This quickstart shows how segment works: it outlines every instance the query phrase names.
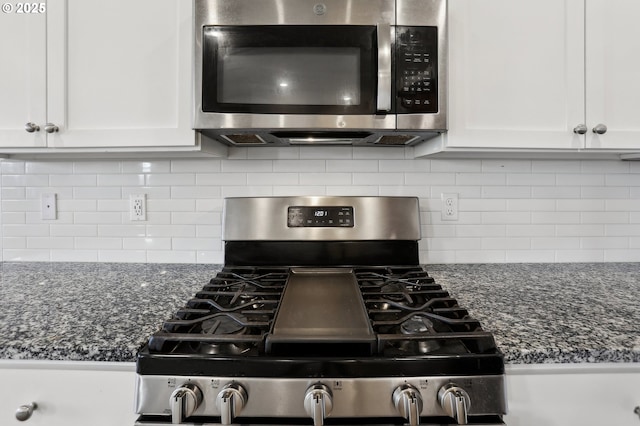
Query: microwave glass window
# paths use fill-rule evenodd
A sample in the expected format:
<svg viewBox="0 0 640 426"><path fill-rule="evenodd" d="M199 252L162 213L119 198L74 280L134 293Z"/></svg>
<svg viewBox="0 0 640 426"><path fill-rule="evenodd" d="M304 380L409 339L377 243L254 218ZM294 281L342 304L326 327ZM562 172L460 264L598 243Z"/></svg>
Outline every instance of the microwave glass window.
<svg viewBox="0 0 640 426"><path fill-rule="evenodd" d="M293 26L277 25L273 26L210 26L203 29L202 109L206 112L231 112L297 114L368 114L375 113L377 91L377 49L376 26Z"/></svg>
<svg viewBox="0 0 640 426"><path fill-rule="evenodd" d="M290 105L359 105L361 96L360 71L361 66L360 49L353 47L249 47L238 48L231 47L218 49L217 69L218 103L245 104Z"/></svg>

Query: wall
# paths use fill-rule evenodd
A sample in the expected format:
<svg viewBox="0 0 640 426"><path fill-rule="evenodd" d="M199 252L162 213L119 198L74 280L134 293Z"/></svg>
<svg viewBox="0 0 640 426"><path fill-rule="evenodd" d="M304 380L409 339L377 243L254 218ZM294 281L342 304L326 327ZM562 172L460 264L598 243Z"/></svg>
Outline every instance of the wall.
<svg viewBox="0 0 640 426"><path fill-rule="evenodd" d="M640 260L640 162L605 161L465 160L412 159L412 148L401 148L296 147L277 149L232 149L228 159L129 161L5 161L1 163L2 256L4 261L66 261L222 263L221 222L223 198L231 196L311 195L407 195L420 197L422 223L421 260L426 263L515 262L607 262ZM459 222L442 222L440 218L441 192L459 193ZM128 202L130 193L147 193L147 222L129 221ZM40 195L44 191L58 194L58 220L46 221L40 218Z"/></svg>

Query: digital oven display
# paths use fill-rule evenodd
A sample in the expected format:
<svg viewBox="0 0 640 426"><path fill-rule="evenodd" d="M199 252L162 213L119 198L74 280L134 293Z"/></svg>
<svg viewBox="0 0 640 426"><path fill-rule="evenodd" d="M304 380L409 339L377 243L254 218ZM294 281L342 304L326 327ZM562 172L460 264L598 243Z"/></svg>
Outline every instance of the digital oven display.
<svg viewBox="0 0 640 426"><path fill-rule="evenodd" d="M350 206L289 206L288 210L287 227L354 227L354 209Z"/></svg>

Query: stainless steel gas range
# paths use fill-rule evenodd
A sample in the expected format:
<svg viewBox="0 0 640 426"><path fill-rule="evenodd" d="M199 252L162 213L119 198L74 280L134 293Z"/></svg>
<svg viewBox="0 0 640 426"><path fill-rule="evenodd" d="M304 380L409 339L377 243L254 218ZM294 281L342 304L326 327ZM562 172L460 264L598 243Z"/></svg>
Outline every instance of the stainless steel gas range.
<svg viewBox="0 0 640 426"><path fill-rule="evenodd" d="M136 411L140 416L135 425L189 424L194 425L262 424L283 425L501 424L506 410L503 358L493 339L418 263L418 241L421 237L418 199L409 197L263 197L225 199L224 225L225 267L152 336L138 353Z"/></svg>

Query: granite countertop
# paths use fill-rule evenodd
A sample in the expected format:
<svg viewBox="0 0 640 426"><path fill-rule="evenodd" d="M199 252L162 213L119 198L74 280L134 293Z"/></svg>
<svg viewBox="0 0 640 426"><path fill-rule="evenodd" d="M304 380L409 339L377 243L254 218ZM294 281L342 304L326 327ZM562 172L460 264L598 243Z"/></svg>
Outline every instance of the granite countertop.
<svg viewBox="0 0 640 426"><path fill-rule="evenodd" d="M156 329L215 275L221 265L73 263L2 263L0 267L0 359L76 360L133 362L138 349ZM640 362L640 308L637 302L640 298L640 263L600 263L596 264L489 264L427 265L428 272L481 323L484 329L493 332L508 364L625 362Z"/></svg>

